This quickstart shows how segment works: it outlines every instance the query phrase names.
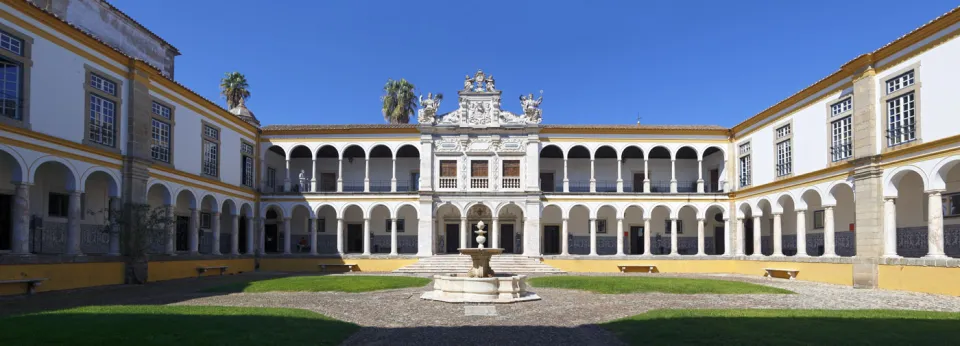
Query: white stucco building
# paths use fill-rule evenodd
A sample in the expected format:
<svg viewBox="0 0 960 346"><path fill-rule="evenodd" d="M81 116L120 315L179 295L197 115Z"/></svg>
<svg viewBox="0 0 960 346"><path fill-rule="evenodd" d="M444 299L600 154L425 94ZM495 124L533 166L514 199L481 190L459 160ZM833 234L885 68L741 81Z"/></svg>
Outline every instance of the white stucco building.
<svg viewBox="0 0 960 346"><path fill-rule="evenodd" d="M157 254L340 256L383 258L448 254L472 244L467 231L481 220L490 225L492 245L525 256L591 260L596 257L767 260L807 262L852 263L856 285L875 286L878 264L956 266L960 250L960 159L960 131L956 125L960 99L955 95L960 74L960 11L954 10L876 50L861 55L815 83L758 114L717 114L746 119L735 126L550 125L549 102L529 93L518 104L500 90L510 90L509 79L496 85L480 71L462 84L453 78L445 91L454 111L438 113L439 100L423 99L417 125L262 125L244 105L228 111L172 80L175 48L109 5L90 0L68 2L78 8L56 8L44 1L0 1L0 89L0 256L118 254L120 240L104 235L102 217L89 213L129 202L167 209L178 221L151 248ZM270 110L258 110L261 120L269 118ZM110 18L111 25L96 22L97 17Z"/></svg>

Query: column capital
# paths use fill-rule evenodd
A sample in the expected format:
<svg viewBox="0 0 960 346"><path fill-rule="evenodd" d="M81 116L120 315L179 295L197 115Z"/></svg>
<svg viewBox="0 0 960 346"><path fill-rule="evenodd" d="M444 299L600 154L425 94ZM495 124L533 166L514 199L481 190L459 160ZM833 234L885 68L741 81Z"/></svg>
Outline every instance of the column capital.
<svg viewBox="0 0 960 346"><path fill-rule="evenodd" d="M895 201L897 198L897 196L885 196L883 197L885 201L889 200L891 201Z"/></svg>
<svg viewBox="0 0 960 346"><path fill-rule="evenodd" d="M283 217L283 221L285 222L289 222L292 218L288 216L287 217Z"/></svg>
<svg viewBox="0 0 960 346"><path fill-rule="evenodd" d="M934 195L941 194L946 191L945 190L937 189L932 189L934 190L930 190L924 191L924 193Z"/></svg>
<svg viewBox="0 0 960 346"><path fill-rule="evenodd" d="M12 184L18 187L29 187L35 184L32 183L26 182L13 182Z"/></svg>
<svg viewBox="0 0 960 346"><path fill-rule="evenodd" d="M363 222L369 222L371 219L372 218L366 217L362 219L365 221Z"/></svg>
<svg viewBox="0 0 960 346"><path fill-rule="evenodd" d="M752 219L757 220L763 217L761 216L763 215L755 215L757 216L752 216Z"/></svg>
<svg viewBox="0 0 960 346"><path fill-rule="evenodd" d="M561 220L565 222L569 220L569 218L561 218L563 219Z"/></svg>
<svg viewBox="0 0 960 346"><path fill-rule="evenodd" d="M707 219L705 218L697 218L697 221L699 222L703 222Z"/></svg>
<svg viewBox="0 0 960 346"><path fill-rule="evenodd" d="M221 212L217 211L211 212L211 214L215 216L220 216L221 214Z"/></svg>
<svg viewBox="0 0 960 346"><path fill-rule="evenodd" d="M823 206L825 210L830 209L832 210L835 206L836 205L823 205Z"/></svg>
<svg viewBox="0 0 960 346"><path fill-rule="evenodd" d="M781 211L779 212L772 212L771 214L774 216L780 216L784 213Z"/></svg>
<svg viewBox="0 0 960 346"><path fill-rule="evenodd" d="M618 217L616 218L618 222L620 222L624 221L625 218L623 217Z"/></svg>
<svg viewBox="0 0 960 346"><path fill-rule="evenodd" d="M804 208L798 208L794 210L796 211L794 212L800 213L804 213L808 210Z"/></svg>
<svg viewBox="0 0 960 346"><path fill-rule="evenodd" d="M491 218L492 221L498 221L499 219L499 217L493 216Z"/></svg>
<svg viewBox="0 0 960 346"><path fill-rule="evenodd" d="M308 217L308 219L312 221L315 221L319 218L315 217Z"/></svg>
<svg viewBox="0 0 960 346"><path fill-rule="evenodd" d="M236 219L237 219L241 216L238 214L231 214L231 218Z"/></svg>

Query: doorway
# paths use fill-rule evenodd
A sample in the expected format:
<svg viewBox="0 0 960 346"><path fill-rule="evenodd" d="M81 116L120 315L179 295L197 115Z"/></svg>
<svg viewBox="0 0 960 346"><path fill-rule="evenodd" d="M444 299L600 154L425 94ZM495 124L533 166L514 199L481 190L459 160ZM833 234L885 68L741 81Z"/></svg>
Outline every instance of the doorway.
<svg viewBox="0 0 960 346"><path fill-rule="evenodd" d="M279 235L278 226L275 222L274 224L264 224L265 235L264 246L265 252L270 253L274 253L279 252L279 246L280 242Z"/></svg>
<svg viewBox="0 0 960 346"><path fill-rule="evenodd" d="M190 218L185 216L176 216L176 228L175 247L176 251L189 251L189 246L188 242L189 234L189 228Z"/></svg>
<svg viewBox="0 0 960 346"><path fill-rule="evenodd" d="M628 254L642 254L644 246L644 226L630 226L629 233L629 240L630 248Z"/></svg>
<svg viewBox="0 0 960 346"><path fill-rule="evenodd" d="M745 255L751 255L754 253L753 242L754 233L753 226L753 222L748 222L743 222L744 234L744 240L743 238L744 246L744 250ZM745 218L744 220L753 220Z"/></svg>
<svg viewBox="0 0 960 346"><path fill-rule="evenodd" d="M347 253L363 253L363 224L347 224Z"/></svg>
<svg viewBox="0 0 960 346"><path fill-rule="evenodd" d="M503 253L515 253L514 228L514 224L501 224L500 227L500 247L504 249Z"/></svg>
<svg viewBox="0 0 960 346"><path fill-rule="evenodd" d="M720 191L719 186L719 170L717 169L711 169L709 172L709 188L707 192L718 192Z"/></svg>
<svg viewBox="0 0 960 346"><path fill-rule="evenodd" d="M546 255L556 255L561 253L561 233L560 226L554 225L545 225L543 228L544 239L543 240L543 253Z"/></svg>
<svg viewBox="0 0 960 346"><path fill-rule="evenodd" d="M0 194L0 250L11 250L12 244L11 239L13 231L12 209L13 207L13 196L11 195Z"/></svg>
<svg viewBox="0 0 960 346"><path fill-rule="evenodd" d="M238 225L238 251L241 253L249 253L249 249L247 249L247 218L244 216L240 216L238 219L239 224Z"/></svg>
<svg viewBox="0 0 960 346"><path fill-rule="evenodd" d="M323 192L332 192L336 191L336 173L320 173L320 183L319 190Z"/></svg>
<svg viewBox="0 0 960 346"><path fill-rule="evenodd" d="M643 182L645 179L645 174L643 173L634 173L633 175L632 192L643 192Z"/></svg>
<svg viewBox="0 0 960 346"><path fill-rule="evenodd" d="M546 173L542 172L540 175L540 187L542 192L555 192L556 188L555 179L554 173Z"/></svg>
<svg viewBox="0 0 960 346"><path fill-rule="evenodd" d="M725 240L725 228L722 226L716 226L714 232L714 246L715 250L714 254L723 254L725 251L724 238Z"/></svg>
<svg viewBox="0 0 960 346"><path fill-rule="evenodd" d="M445 253L458 253L458 249L460 241L459 224L445 224L445 230L446 240Z"/></svg>

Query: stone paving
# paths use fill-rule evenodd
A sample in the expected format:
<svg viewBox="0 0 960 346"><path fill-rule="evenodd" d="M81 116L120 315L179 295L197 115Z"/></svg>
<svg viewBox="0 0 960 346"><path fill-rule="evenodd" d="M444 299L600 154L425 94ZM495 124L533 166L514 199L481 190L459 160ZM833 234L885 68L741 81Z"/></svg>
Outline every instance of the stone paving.
<svg viewBox="0 0 960 346"><path fill-rule="evenodd" d="M744 281L788 289L798 294L771 294L725 295L708 294L686 295L654 293L606 295L580 291L531 287L544 300L508 305L496 305L496 316L465 315L466 304L452 304L421 300L419 296L431 286L362 293L311 292L235 294L215 295L196 292L204 288L232 282L257 280L278 275L257 273L220 278L188 279L142 286L119 286L111 288L80 290L69 293L49 293L26 299L0 300L0 310L3 314L55 308L66 301L71 306L98 304L168 304L303 308L364 326L359 332L346 341L345 345L449 345L453 344L540 345L574 344L579 345L611 345L620 342L595 324L660 308L733 308L848 309L906 309L948 311L960 311L960 298L908 292L854 289L849 287L808 282L729 275L686 275L652 274L658 276L672 276Z"/></svg>

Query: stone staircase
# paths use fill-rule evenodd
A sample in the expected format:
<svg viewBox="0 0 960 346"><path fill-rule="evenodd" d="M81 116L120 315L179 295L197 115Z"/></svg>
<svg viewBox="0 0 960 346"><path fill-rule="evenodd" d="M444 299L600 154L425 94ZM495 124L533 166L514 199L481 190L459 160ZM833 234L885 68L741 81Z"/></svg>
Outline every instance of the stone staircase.
<svg viewBox="0 0 960 346"><path fill-rule="evenodd" d="M439 255L435 256L422 258L416 263L395 270L394 273L439 274L465 273L470 269L471 260L469 256L459 255ZM527 274L561 274L565 272L558 269L542 263L539 259L516 255L499 255L491 257L491 267L496 273Z"/></svg>

